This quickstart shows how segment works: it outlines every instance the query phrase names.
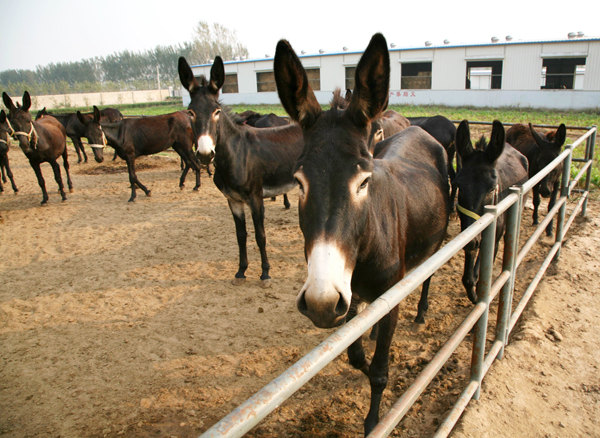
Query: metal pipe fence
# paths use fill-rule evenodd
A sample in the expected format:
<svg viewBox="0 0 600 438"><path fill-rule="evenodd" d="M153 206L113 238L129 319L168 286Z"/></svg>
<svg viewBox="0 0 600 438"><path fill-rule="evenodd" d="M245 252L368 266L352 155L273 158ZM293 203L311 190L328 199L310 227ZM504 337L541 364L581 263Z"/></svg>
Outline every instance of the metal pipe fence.
<svg viewBox="0 0 600 438"><path fill-rule="evenodd" d="M367 438L385 437L389 435L464 339L474 329L470 381L434 435L435 438L447 437L471 399L478 399L482 381L495 359L501 359L510 334L545 272L552 262L558 259L563 239L579 212L585 215L591 177L597 126L588 128L574 127L569 129L583 129L588 131L571 145L567 145L564 152L541 172L521 187L511 187L511 194L495 206L487 206L484 215L376 300L310 352L204 433L200 438L217 437L226 438L241 437L281 404L424 282L474 238L481 233L481 254L480 277L477 287L478 302L456 330L395 404L390 408ZM564 170L561 183L561 197L519 252L519 239L525 195L547 174L564 161ZM558 216L555 242L524 294L513 310L514 286L518 267L554 216ZM493 265L496 221L505 211L507 215L502 272L493 279ZM486 342L490 304L499 294L499 299L494 342L486 352ZM586 140L585 165L571 182L570 171L573 151ZM567 199L584 173L586 178L581 197L565 223ZM488 122L469 122L473 124L492 124Z"/></svg>

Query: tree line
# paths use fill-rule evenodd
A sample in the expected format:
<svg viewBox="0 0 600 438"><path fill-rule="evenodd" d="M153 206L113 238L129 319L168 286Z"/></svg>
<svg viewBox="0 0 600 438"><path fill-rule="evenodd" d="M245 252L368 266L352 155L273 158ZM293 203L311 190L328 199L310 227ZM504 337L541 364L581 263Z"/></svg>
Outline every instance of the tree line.
<svg viewBox="0 0 600 438"><path fill-rule="evenodd" d="M128 91L156 89L160 78L161 89L171 86L175 88L180 87L177 70L178 58L183 55L192 64L202 64L210 62L218 54L225 60L231 60L237 57L248 57L248 51L244 45L238 41L236 33L217 23L210 24L201 20L194 30L192 41L170 46L158 46L153 49L137 52L126 50L102 57L96 57L74 62L53 63L43 66L37 66L35 70L6 70L0 72L0 90L5 91L12 96L20 96L26 90L35 95L62 94L117 91Z"/></svg>

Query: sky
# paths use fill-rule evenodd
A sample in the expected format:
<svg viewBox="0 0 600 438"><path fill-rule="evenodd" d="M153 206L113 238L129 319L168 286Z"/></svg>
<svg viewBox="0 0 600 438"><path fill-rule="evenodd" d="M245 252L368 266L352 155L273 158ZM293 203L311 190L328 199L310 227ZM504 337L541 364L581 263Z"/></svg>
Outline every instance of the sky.
<svg viewBox="0 0 600 438"><path fill-rule="evenodd" d="M403 1L393 0L336 2L307 0L301 2L287 1L188 0L144 1L120 0L30 0L26 1L0 0L3 40L0 50L0 71L12 69L34 69L52 63L73 62L126 50L137 52L152 49L158 45L173 45L193 40L193 30L199 21L219 23L236 32L239 41L247 47L251 58L273 57L277 41L286 38L297 52L317 53L321 49L330 52L340 52L344 46L353 51L364 51L373 33L380 32L398 48L424 46L425 40L440 46L446 38L453 44L468 43L489 43L494 35L502 40L509 34L516 40L530 40L566 39L568 33L582 31L587 36L600 37L599 4L596 0L582 0L572 4L551 0L542 2L506 0L502 2Z"/></svg>

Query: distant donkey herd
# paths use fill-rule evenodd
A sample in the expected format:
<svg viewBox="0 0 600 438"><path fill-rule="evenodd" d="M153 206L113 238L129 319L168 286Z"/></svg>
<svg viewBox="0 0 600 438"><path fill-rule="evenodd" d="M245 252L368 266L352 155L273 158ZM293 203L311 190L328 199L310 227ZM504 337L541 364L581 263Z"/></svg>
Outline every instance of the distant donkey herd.
<svg viewBox="0 0 600 438"><path fill-rule="evenodd" d="M329 111L321 109L298 57L288 42L282 39L277 45L274 66L278 95L292 122L273 114L263 115L251 112L236 114L222 105L218 97L226 79L223 61L217 55L208 77L196 78L185 58L179 58L179 79L192 98L187 110L158 116L124 119L118 110L94 108L91 114L52 115L42 111L35 120L30 116L31 98L26 90L21 105L15 105L5 92L2 97L9 113L0 112L0 155L3 182L9 177L14 192L18 192L8 162L9 136L17 140L35 172L46 204L49 199L39 164L50 162L63 200L67 200L57 159L62 156L69 189L72 190L66 146L67 135L72 139L80 161L88 161L80 137L86 137L97 162L102 162L106 144L127 163L131 188L130 202L136 199L136 186L149 196L151 191L135 176L135 160L138 156L154 154L172 147L182 158L182 171L179 186L183 188L187 172L192 168L197 176L194 190L199 190L201 165L214 165L214 183L227 199L235 224L239 253L239 268L232 283L242 285L248 265L244 205L250 208L261 259L261 287L270 287L263 199L282 195L299 187L299 224L304 237L308 269L307 280L296 298L297 309L320 328L336 327L356 316L360 303L373 301L439 249L446 235L450 214L456 208L463 230L482 216L485 205L496 204L506 197L511 186L521 185L559 156L567 135L565 125L544 134L525 124L513 125L506 133L503 124L494 120L490 138L472 141L468 121L463 120L458 126L443 116L407 118L388 108L390 61L385 37L375 34L356 67L355 90L335 91ZM375 326L376 347L372 360L367 359L360 338L347 349L351 365L367 374L371 387L371 403L364 430L367 435L378 422L381 397L387 384L389 351L398 316L397 306ZM470 301L477 303L476 286L479 272L478 237L466 246L463 283ZM559 187L560 167L545 177L533 190L533 221L537 225L540 196L550 198L549 209L555 204ZM424 323L430 278L424 283L415 323ZM498 218L496 244L504 234L505 219ZM552 222L545 231L551 236ZM457 171L452 163L457 154Z"/></svg>

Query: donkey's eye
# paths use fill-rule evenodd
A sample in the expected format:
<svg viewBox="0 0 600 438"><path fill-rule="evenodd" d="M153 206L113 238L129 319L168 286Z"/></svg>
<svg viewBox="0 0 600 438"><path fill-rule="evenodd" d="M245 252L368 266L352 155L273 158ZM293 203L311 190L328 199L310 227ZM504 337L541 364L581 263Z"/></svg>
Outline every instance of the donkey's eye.
<svg viewBox="0 0 600 438"><path fill-rule="evenodd" d="M367 177L360 186L357 192L357 194L359 193L366 188L367 188L369 181L370 183L371 177Z"/></svg>
<svg viewBox="0 0 600 438"><path fill-rule="evenodd" d="M213 113L213 117L215 120L218 119L221 113L221 111L222 110L218 109Z"/></svg>

